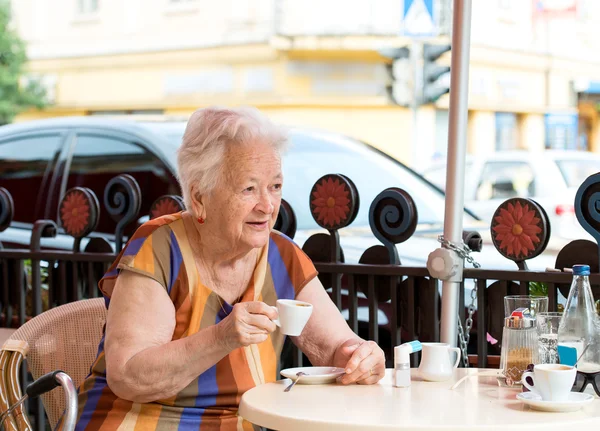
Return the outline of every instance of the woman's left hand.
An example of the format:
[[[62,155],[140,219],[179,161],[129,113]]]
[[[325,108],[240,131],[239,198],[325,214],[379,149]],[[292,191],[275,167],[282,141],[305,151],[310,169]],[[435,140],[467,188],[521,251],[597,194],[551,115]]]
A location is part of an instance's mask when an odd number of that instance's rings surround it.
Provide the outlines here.
[[[334,362],[337,366],[343,366],[345,369],[345,374],[337,379],[339,383],[346,384],[350,384],[354,383],[361,384],[375,384],[385,376],[385,355],[382,349],[374,342],[355,339],[347,341],[340,346],[335,353]]]

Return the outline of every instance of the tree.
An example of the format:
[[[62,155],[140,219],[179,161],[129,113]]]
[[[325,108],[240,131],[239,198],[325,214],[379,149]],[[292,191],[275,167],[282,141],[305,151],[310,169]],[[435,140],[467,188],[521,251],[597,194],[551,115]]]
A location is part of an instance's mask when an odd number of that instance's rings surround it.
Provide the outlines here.
[[[9,0],[0,0],[0,126],[11,122],[17,114],[31,107],[41,109],[47,106],[46,91],[38,80],[29,78],[25,74],[25,65],[27,60],[25,44],[11,25],[11,8]]]

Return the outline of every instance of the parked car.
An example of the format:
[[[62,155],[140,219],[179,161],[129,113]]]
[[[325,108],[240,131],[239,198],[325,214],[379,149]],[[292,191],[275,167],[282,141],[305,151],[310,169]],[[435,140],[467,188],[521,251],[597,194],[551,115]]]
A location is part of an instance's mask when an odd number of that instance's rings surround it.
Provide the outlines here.
[[[141,217],[148,214],[151,205],[160,195],[181,193],[176,178],[176,150],[180,144],[185,126],[183,121],[162,121],[146,122],[123,119],[88,117],[69,117],[27,122],[0,127],[0,185],[11,191],[15,202],[15,216],[10,228],[0,234],[0,242],[9,247],[28,247],[33,221],[44,218],[57,221],[58,203],[67,189],[77,186],[88,187],[99,197],[102,215],[96,231],[89,236],[101,236],[113,241],[116,224],[107,214],[102,199],[105,186],[112,177],[126,172],[136,179],[142,191]],[[326,173],[341,173],[352,179],[358,189],[361,203],[359,213],[352,225],[344,230],[341,240],[347,262],[357,262],[364,250],[377,243],[369,228],[368,213],[370,204],[377,194],[388,187],[400,187],[407,191],[415,201],[419,216],[417,231],[413,237],[398,247],[400,258],[405,265],[424,265],[429,252],[438,246],[436,239],[443,229],[444,193],[410,168],[366,144],[335,133],[294,128],[290,132],[291,145],[283,161],[285,180],[283,196],[294,209],[298,222],[297,242],[301,245],[313,232],[322,231],[310,215],[309,192],[316,180]],[[476,257],[489,268],[515,268],[490,247]],[[42,239],[42,246],[69,249],[72,244],[72,238],[59,234],[56,239]],[[481,229],[487,226],[465,211],[464,222],[466,229]]]
[[[514,197],[530,198],[536,201],[547,211],[551,224],[553,237],[568,240],[584,238],[591,238],[581,227],[576,218],[574,208],[574,199],[577,189],[587,177],[600,171],[600,155],[587,152],[559,150],[548,150],[539,152],[521,151],[513,151],[497,152],[485,155],[468,156],[466,162],[465,185],[465,206],[486,221],[490,221],[495,210],[504,200]],[[440,161],[423,172],[424,177],[445,190],[446,172],[445,161]]]
[[[185,122],[144,122],[103,118],[79,117],[36,121],[0,127],[0,185],[12,193],[15,203],[15,217],[10,227],[0,234],[0,242],[6,247],[29,247],[33,222],[43,218],[57,221],[58,204],[67,189],[76,186],[88,187],[99,197],[101,210],[100,223],[91,237],[100,236],[112,242],[116,225],[104,208],[103,197],[104,189],[110,178],[126,172],[137,180],[142,191],[141,222],[146,218],[152,203],[164,194],[180,194],[176,176],[176,150],[180,144],[185,126]],[[290,131],[291,147],[284,157],[283,164],[285,181],[283,195],[295,211],[298,229],[295,240],[301,247],[311,234],[323,231],[311,217],[309,205],[309,192],[318,178],[329,173],[341,173],[352,179],[358,190],[361,204],[357,217],[351,226],[342,230],[340,236],[346,262],[356,263],[366,249],[378,243],[370,231],[368,216],[370,204],[379,193],[390,186],[401,187],[409,193],[415,201],[419,216],[417,230],[411,238],[397,247],[403,265],[425,266],[428,254],[438,246],[437,237],[443,231],[444,193],[413,170],[364,143],[338,134],[296,128]],[[492,247],[487,247],[475,257],[485,268],[516,269],[515,264],[505,259]],[[71,249],[73,239],[60,232],[56,238],[42,238],[42,247]],[[369,319],[368,304],[364,295],[359,294],[358,320],[363,332]],[[465,211],[464,227],[475,231],[487,226]],[[554,264],[552,257],[542,255],[530,262],[530,267],[543,269]],[[378,315],[381,329],[389,325],[389,305],[381,303]],[[465,283],[467,299],[472,287],[471,283]],[[87,245],[83,240],[82,249]]]

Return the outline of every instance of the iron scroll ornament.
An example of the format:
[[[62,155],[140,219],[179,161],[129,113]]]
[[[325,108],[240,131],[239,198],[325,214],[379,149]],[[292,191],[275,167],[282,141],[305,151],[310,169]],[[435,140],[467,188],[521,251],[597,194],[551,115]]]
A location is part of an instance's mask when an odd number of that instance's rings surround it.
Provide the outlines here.
[[[375,237],[381,241],[386,247],[390,255],[390,263],[395,264],[400,264],[399,259],[397,254],[396,245],[409,239],[414,233],[416,229],[418,221],[418,215],[417,208],[410,194],[401,188],[391,187],[381,192],[373,201],[370,207],[369,214],[369,221],[371,229]]]
[[[587,178],[581,185],[577,191],[575,198],[575,211],[577,219],[585,231],[589,233],[595,240],[600,250],[600,173],[596,173]]]
[[[274,229],[284,234],[293,240],[297,229],[297,223],[295,214],[290,204],[286,200],[282,199],[279,211],[274,227]]]
[[[495,212],[492,218],[490,229],[492,241],[499,253],[506,258],[515,262],[522,270],[527,269],[525,261],[540,255],[547,247],[550,237],[550,222],[544,209],[534,200],[523,198],[511,198],[502,203]]]
[[[10,193],[6,188],[0,187],[0,233],[8,228],[12,221],[14,216],[14,202]]]
[[[141,190],[136,180],[130,175],[126,174],[122,174],[110,180],[107,185],[104,191],[104,204],[109,215],[118,223],[115,232],[115,247],[118,253],[122,248],[124,228],[136,219],[139,213],[141,205]]]

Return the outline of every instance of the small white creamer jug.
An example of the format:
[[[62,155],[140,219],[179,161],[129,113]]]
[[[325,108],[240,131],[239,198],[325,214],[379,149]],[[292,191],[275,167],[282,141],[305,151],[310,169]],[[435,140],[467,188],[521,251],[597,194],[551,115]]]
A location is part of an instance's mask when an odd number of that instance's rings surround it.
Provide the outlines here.
[[[424,380],[437,382],[447,380],[452,377],[454,369],[457,368],[461,358],[461,352],[459,348],[451,347],[445,343],[422,343],[422,355],[420,364],[418,370],[420,375]],[[451,353],[456,352],[456,360],[451,359]]]

